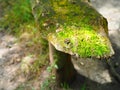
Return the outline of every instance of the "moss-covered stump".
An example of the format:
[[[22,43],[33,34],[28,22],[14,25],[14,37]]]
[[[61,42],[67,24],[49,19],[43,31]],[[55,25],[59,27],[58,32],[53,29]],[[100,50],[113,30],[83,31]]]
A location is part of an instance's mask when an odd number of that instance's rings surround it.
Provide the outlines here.
[[[99,58],[104,57],[108,57],[114,54],[111,44],[109,40],[108,35],[107,20],[101,15],[92,7],[87,3],[84,2],[80,0],[62,0],[52,1],[53,0],[49,1],[53,3],[51,3],[52,8],[51,9],[45,8],[48,10],[46,14],[45,12],[41,19],[43,21],[39,24],[41,24],[41,30],[42,36],[48,40],[55,48],[58,52],[55,52],[58,58],[58,62],[57,64],[59,68],[56,70],[57,74],[56,74],[62,82],[67,81],[71,81],[67,79],[71,79],[72,77],[69,78],[70,73],[74,71],[69,71],[71,66],[71,61],[67,59],[69,58],[70,59],[68,55],[68,54],[73,55],[77,55],[77,56],[86,58],[87,57],[95,57]]]

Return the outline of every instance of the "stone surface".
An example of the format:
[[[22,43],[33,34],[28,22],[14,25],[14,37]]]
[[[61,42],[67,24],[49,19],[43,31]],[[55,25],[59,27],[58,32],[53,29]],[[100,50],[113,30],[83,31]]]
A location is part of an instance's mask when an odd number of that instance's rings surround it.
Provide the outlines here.
[[[108,26],[109,30],[119,30],[120,28],[120,1],[118,0],[91,0],[92,5],[96,8],[94,9],[97,9],[103,16],[107,18],[108,22]]]
[[[88,59],[79,59],[75,61],[73,59],[74,65],[74,66],[78,72],[79,73],[84,76],[96,82],[101,84],[108,83],[112,82],[112,77],[110,75],[109,71],[106,66],[108,66],[104,63],[107,61],[102,60]],[[80,64],[81,62],[84,63],[84,66]]]
[[[119,90],[120,88],[119,83],[120,85],[120,82],[116,82],[119,78],[113,73],[112,72],[110,68],[112,67],[112,70],[116,71],[114,72],[120,75],[120,44],[120,0],[91,0],[91,2],[95,9],[99,11],[106,19],[107,17],[108,22],[109,34],[110,40],[112,43],[113,49],[115,50],[115,54],[112,58],[110,62],[112,63],[112,66],[108,67],[107,63],[104,63],[107,61],[104,61],[104,62],[100,60],[101,61],[89,61],[86,66],[90,65],[89,66],[91,67],[84,67],[80,65],[81,67],[78,68],[75,63],[75,69],[76,67],[80,74],[80,77],[79,76],[77,77],[78,81],[79,84],[81,79],[81,75],[87,81],[88,89],[86,90]],[[86,61],[84,60],[79,60],[83,63]],[[82,78],[83,82],[81,83],[84,83],[84,81]],[[78,61],[75,62],[78,64]],[[74,90],[78,90],[80,89],[76,89]],[[85,71],[86,70],[88,71]],[[76,86],[77,88],[77,85]]]
[[[120,0],[104,0],[106,1],[102,0],[91,0],[92,4],[103,16],[107,18],[108,22],[109,32],[109,36],[112,43],[113,48],[115,52],[115,54],[112,58],[111,63],[112,70],[114,70],[118,75],[116,76],[119,76],[119,77],[117,77],[117,79],[119,78],[118,82],[119,81],[120,81],[120,66],[119,67],[120,61],[120,51],[119,53],[120,49]],[[116,65],[117,62],[117,67]],[[115,76],[117,75],[113,75]]]

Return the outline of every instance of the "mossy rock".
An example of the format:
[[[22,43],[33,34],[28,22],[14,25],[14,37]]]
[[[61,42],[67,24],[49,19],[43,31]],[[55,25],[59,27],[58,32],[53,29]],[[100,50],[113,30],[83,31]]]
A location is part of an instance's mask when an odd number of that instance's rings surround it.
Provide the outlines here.
[[[56,12],[50,16],[47,16],[50,18],[48,19],[44,19],[43,25],[42,29],[44,34],[42,34],[49,42],[53,44],[57,50],[74,55],[78,55],[81,57],[106,57],[110,56],[114,54],[114,52],[111,46],[111,44],[108,37],[108,33],[107,22],[105,18],[101,15],[92,7],[87,3],[83,2],[79,0],[69,0],[71,1],[65,0],[59,0],[57,1],[52,3],[54,12]]]

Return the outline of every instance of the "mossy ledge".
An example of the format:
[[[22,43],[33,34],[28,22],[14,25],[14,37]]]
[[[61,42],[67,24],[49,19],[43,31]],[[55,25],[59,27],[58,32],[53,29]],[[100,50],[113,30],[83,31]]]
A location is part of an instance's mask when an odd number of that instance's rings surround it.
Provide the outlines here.
[[[68,53],[72,55],[76,55],[77,54],[81,57],[102,57],[104,56],[105,58],[105,55],[109,55],[110,51],[110,48],[109,47],[107,38],[100,35],[95,32],[92,28],[88,27],[77,28],[73,26],[69,27],[62,27],[64,28],[60,31],[56,33],[49,34],[48,36],[48,40],[51,41],[51,42],[55,47],[56,48],[60,50],[61,51]]]
[[[53,44],[54,47],[58,50],[63,52],[68,53],[71,55],[78,55],[81,57],[99,57],[97,58],[104,57],[108,57],[114,54],[111,44],[108,37],[108,33],[107,22],[105,18],[101,15],[93,8],[87,3],[77,0],[72,0],[75,2],[73,2],[66,0],[59,0],[57,1],[52,3],[53,7],[53,9],[55,12],[47,21],[46,19],[44,23],[43,21],[43,26],[42,32],[43,31],[42,35],[45,34],[45,36],[49,42]],[[48,26],[44,26],[44,25],[46,25]]]

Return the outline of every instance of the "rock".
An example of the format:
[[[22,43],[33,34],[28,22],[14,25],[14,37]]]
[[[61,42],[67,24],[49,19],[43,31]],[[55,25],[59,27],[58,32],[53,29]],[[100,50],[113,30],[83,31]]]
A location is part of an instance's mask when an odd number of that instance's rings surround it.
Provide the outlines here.
[[[105,62],[107,61],[102,60],[92,59],[86,58],[88,59],[82,58],[81,59],[75,60],[72,61],[74,65],[75,68],[79,74],[84,76],[98,83],[102,84],[107,83],[111,83],[112,82],[112,78],[107,67],[107,64]],[[84,65],[82,64],[81,63],[81,62],[85,64]]]
[[[54,11],[56,12],[60,12],[61,15],[58,18],[59,14],[60,13],[53,14],[56,20],[52,19],[51,21],[51,19],[43,21],[44,22],[49,21],[49,23],[51,22],[53,23],[49,25],[50,29],[51,30],[45,30],[42,32],[42,36],[46,31],[46,36],[43,36],[58,50],[67,53],[71,55],[78,55],[81,57],[97,57],[97,58],[113,56],[114,52],[108,37],[108,33],[107,20],[93,8],[87,3],[80,1],[74,1],[77,3],[74,3],[74,4],[69,1],[66,1],[62,0],[65,2],[63,3],[57,4],[56,2],[52,4],[55,4]],[[60,27],[56,27],[56,23],[59,23]],[[59,8],[61,8],[61,10],[59,11]],[[43,28],[45,28],[44,25]],[[65,8],[65,13],[64,11]],[[61,21],[58,20],[60,19]],[[62,4],[62,8],[61,6]],[[54,29],[53,27],[54,25]]]

